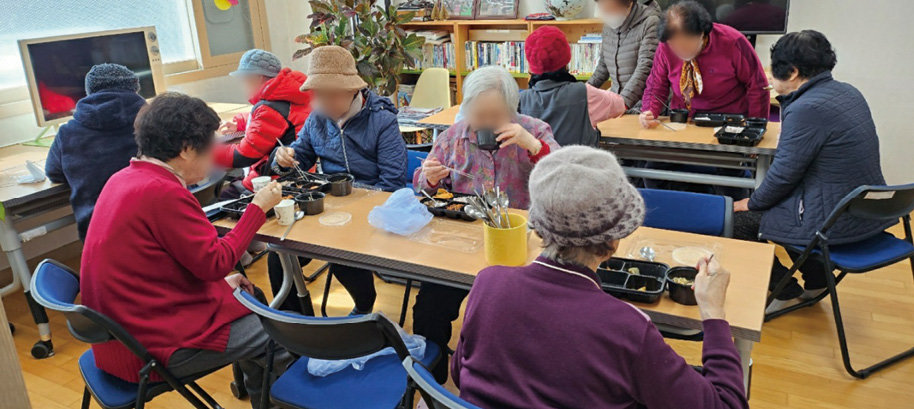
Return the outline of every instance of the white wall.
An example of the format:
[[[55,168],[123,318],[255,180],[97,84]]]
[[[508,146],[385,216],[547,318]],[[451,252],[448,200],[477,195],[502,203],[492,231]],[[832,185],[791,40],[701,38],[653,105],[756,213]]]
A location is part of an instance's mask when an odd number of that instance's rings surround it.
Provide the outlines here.
[[[854,85],[864,94],[873,113],[880,139],[883,171],[889,183],[914,183],[914,149],[911,142],[914,137],[914,128],[910,113],[911,99],[914,94],[914,55],[911,51],[914,38],[914,24],[909,20],[914,11],[914,1],[900,0],[814,0],[793,0],[790,5],[788,31],[815,29],[825,34],[836,49],[838,61],[834,74],[835,78]],[[757,48],[764,64],[769,64],[769,48],[778,37],[764,36],[759,38]]]

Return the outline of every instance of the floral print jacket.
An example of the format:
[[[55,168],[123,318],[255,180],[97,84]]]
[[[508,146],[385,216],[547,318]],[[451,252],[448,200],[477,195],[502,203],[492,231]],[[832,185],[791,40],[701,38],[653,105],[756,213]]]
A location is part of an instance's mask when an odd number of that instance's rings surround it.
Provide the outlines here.
[[[470,129],[467,121],[459,121],[438,136],[428,158],[437,158],[444,166],[474,176],[470,178],[452,170],[450,176],[440,181],[437,186],[430,186],[420,166],[413,175],[413,185],[430,192],[440,187],[456,193],[472,194],[475,190],[482,191],[494,189],[496,185],[509,196],[511,208],[527,209],[529,205],[528,179],[535,163],[549,152],[559,149],[548,124],[538,119],[518,113],[514,122],[519,124],[544,145],[540,153],[533,157],[523,148],[513,145],[491,152],[480,149],[477,144],[476,133]]]

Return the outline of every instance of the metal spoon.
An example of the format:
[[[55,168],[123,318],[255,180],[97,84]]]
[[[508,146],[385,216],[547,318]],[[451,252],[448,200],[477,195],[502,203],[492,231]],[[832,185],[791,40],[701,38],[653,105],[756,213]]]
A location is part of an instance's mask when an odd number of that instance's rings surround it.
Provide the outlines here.
[[[289,225],[281,237],[280,241],[284,241],[286,237],[289,233],[297,221],[302,219],[305,215],[305,211],[297,211],[295,214],[295,219],[292,224]]]
[[[655,250],[651,247],[649,246],[645,246],[641,248],[639,252],[642,258],[646,259],[648,261],[653,262],[655,258],[656,254]]]
[[[481,210],[474,205],[468,203],[464,208],[464,212],[468,215],[477,219],[483,220],[487,222],[489,221],[488,217],[485,212]]]

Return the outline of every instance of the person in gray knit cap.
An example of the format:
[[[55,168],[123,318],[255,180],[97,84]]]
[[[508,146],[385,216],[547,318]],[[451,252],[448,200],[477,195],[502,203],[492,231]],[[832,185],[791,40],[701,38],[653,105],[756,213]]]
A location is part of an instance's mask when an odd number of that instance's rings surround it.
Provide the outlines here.
[[[529,180],[530,203],[529,224],[543,239],[544,252],[529,265],[520,267],[492,266],[478,272],[468,298],[463,328],[451,364],[451,375],[460,392],[460,397],[480,407],[590,407],[613,408],[647,407],[706,408],[748,408],[744,390],[741,364],[724,315],[724,303],[729,274],[715,261],[701,260],[695,288],[705,331],[703,373],[697,372],[672,350],[644,312],[602,291],[598,267],[618,250],[620,240],[632,234],[642,223],[646,209],[640,194],[627,180],[615,157],[609,152],[582,146],[571,146],[557,150],[536,163]]]
[[[72,119],[60,127],[49,151],[45,164],[46,175],[52,182],[68,184],[71,192],[70,200],[77,223],[79,238],[84,239],[98,197],[102,188],[111,175],[128,166],[130,159],[137,154],[133,125],[138,112],[147,102],[138,93],[140,86],[137,76],[124,65],[106,63],[93,66],[85,76],[85,88],[87,96],[78,101]]]

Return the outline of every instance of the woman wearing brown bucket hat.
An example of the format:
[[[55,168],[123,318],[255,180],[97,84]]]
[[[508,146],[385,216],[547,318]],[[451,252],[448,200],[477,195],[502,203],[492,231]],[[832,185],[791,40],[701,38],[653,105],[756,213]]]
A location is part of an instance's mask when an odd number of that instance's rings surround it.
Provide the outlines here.
[[[307,80],[300,89],[313,91],[312,105],[313,110],[300,132],[297,140],[289,148],[278,148],[274,155],[274,170],[281,174],[288,173],[296,163],[303,169],[311,168],[319,158],[324,173],[348,173],[354,175],[356,182],[391,191],[404,187],[406,183],[407,155],[405,143],[399,131],[396,109],[389,98],[379,96],[367,88],[367,84],[358,76],[355,61],[347,49],[337,46],[322,46],[311,52]],[[371,313],[376,296],[372,275],[370,271],[333,264],[331,270],[355,300],[354,313]]]

